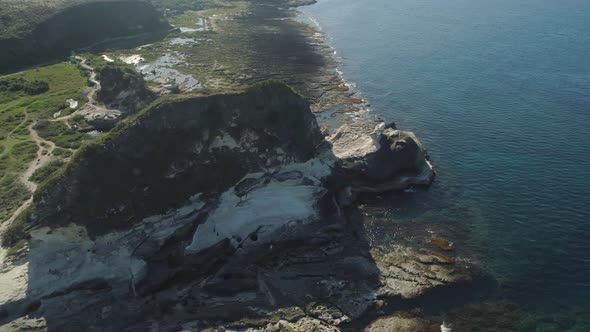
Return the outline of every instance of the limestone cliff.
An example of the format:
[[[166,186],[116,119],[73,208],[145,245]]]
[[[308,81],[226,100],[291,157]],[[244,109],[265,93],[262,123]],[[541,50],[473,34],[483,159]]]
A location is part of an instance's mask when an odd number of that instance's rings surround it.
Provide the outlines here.
[[[67,170],[44,185],[35,198],[27,241],[18,249],[0,249],[0,329],[116,331],[229,329],[239,331],[324,331],[359,330],[374,317],[374,309],[392,312],[477,281],[478,271],[469,264],[427,247],[428,239],[413,237],[414,246],[397,242],[386,247],[371,247],[355,197],[357,193],[376,192],[429,184],[434,175],[423,147],[411,133],[402,132],[380,122],[348,123],[327,138],[323,137],[307,102],[284,84],[267,83],[242,92],[222,95],[173,97],[158,103],[122,123],[109,138],[78,153]],[[393,318],[384,325],[394,326],[417,323]]]
[[[321,140],[320,131],[306,101],[284,85],[270,83],[241,93],[200,97],[179,97],[158,103],[122,125],[106,141],[84,148],[55,185],[48,185],[37,193],[33,218],[37,224],[49,225],[83,223],[92,232],[104,233],[117,228],[125,228],[146,216],[159,213],[181,205],[195,193],[220,194],[248,173],[255,172],[290,162],[305,161],[314,156],[316,147]]]

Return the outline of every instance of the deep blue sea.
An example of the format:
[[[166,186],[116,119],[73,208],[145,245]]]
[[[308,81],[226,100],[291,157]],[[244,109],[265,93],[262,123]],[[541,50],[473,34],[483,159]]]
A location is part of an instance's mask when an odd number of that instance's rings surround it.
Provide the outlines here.
[[[392,222],[424,220],[456,227],[467,239],[465,244],[498,278],[503,297],[529,308],[560,310],[577,305],[590,306],[590,0],[319,0],[318,4],[303,8],[303,12],[316,18],[331,45],[336,49],[346,81],[355,83],[360,94],[370,102],[372,112],[397,124],[402,129],[414,131],[427,147],[439,176],[430,191],[416,193],[403,208],[391,208],[390,215]]]

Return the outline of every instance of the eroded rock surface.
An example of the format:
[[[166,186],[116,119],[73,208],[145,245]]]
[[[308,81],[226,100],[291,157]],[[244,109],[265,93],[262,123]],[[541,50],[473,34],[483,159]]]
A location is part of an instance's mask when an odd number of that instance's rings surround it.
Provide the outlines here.
[[[101,83],[101,89],[97,93],[96,99],[103,103],[110,109],[116,109],[128,114],[136,112],[144,108],[156,99],[156,95],[147,88],[142,76],[129,68],[108,64],[97,69],[97,78]]]
[[[342,331],[383,309],[410,306],[433,290],[470,282],[475,277],[455,259],[436,251],[421,249],[430,239],[417,240],[416,247],[402,244],[386,248],[371,248],[365,236],[363,217],[355,205],[355,193],[399,189],[418,184],[430,184],[433,174],[424,149],[414,135],[377,122],[347,124],[324,140],[307,103],[285,86],[270,84],[239,94],[184,99],[156,106],[137,117],[124,131],[79,156],[79,163],[54,182],[53,190],[38,194],[32,220],[37,227],[31,232],[26,255],[8,260],[2,250],[0,281],[0,319],[3,324],[36,324],[50,330],[84,329],[90,331],[150,330],[163,331],[222,329],[241,331]],[[400,318],[372,327],[377,332],[381,326],[419,326]]]
[[[424,148],[413,133],[397,130],[393,124],[388,125],[380,121],[358,121],[345,124],[336,130],[334,134],[328,137],[327,141],[331,143],[334,154],[338,159],[338,164],[351,178],[351,188],[357,192],[380,192],[403,189],[413,185],[429,185],[434,178],[434,172]]]

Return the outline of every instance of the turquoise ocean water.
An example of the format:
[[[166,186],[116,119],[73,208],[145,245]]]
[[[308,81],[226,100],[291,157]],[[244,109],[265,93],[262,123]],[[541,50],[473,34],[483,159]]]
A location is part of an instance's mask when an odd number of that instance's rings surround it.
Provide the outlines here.
[[[371,104],[372,112],[388,120],[395,121],[400,128],[415,131],[429,150],[439,176],[430,191],[416,193],[400,207],[392,208],[389,214],[393,222],[424,220],[456,227],[466,239],[465,244],[499,279],[503,297],[527,307],[552,311],[590,304],[590,1],[583,0],[320,0],[318,4],[303,8],[303,12],[317,19],[341,61],[343,74]]]

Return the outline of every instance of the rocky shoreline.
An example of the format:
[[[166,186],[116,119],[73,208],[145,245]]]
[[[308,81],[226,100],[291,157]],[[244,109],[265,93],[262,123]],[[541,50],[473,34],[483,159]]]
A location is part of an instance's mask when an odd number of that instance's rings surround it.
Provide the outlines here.
[[[78,153],[75,164],[36,197],[30,219],[33,226],[27,245],[16,252],[0,251],[0,331],[34,330],[145,331],[439,331],[442,321],[414,310],[429,305],[443,309],[448,296],[463,297],[464,290],[491,283],[489,276],[461,256],[460,248],[430,234],[416,237],[410,242],[377,244],[369,239],[370,227],[359,204],[359,197],[431,185],[435,175],[424,147],[413,133],[401,131],[382,121],[343,119],[328,130],[321,119],[346,112],[354,112],[362,103],[335,72],[336,63],[311,26],[303,34],[313,51],[297,59],[303,63],[313,57],[320,65],[293,76],[300,66],[285,67],[279,72],[263,71],[240,82],[254,87],[240,92],[172,97],[158,102],[130,119],[110,137]],[[255,84],[271,77],[289,82],[297,92],[280,83]],[[264,15],[284,17],[283,9],[271,8]],[[263,61],[276,55],[273,48],[253,68],[264,68]],[[255,1],[254,6],[268,6],[264,1]]]
[[[226,190],[201,192],[197,183],[187,205],[137,221],[129,230],[97,231],[84,216],[60,202],[83,205],[75,188],[86,181],[83,176],[91,171],[96,176],[96,162],[90,162],[71,170],[58,185],[66,188],[41,194],[32,218],[38,226],[32,233],[27,252],[9,260],[3,259],[2,290],[1,308],[7,328],[45,323],[44,328],[66,330],[84,326],[90,330],[116,330],[143,330],[154,326],[163,331],[174,331],[187,324],[198,330],[223,327],[232,330],[273,331],[283,325],[300,332],[314,328],[325,331],[347,330],[372,312],[410,307],[433,292],[470,285],[484,279],[474,267],[441,253],[440,248],[416,248],[395,244],[388,248],[371,248],[364,237],[362,217],[355,204],[355,194],[403,188],[413,185],[428,185],[434,175],[423,148],[413,135],[379,122],[344,126],[326,139],[322,138],[318,126],[305,120],[290,134],[307,138],[281,152],[273,146],[279,129],[296,118],[309,119],[312,113],[301,99],[303,108],[284,107],[284,100],[301,98],[278,84],[270,84],[245,93],[242,98],[254,98],[262,105],[268,105],[264,115],[259,109],[230,107],[232,95],[223,97],[230,122],[213,122],[199,129],[186,122],[192,115],[173,103],[157,109],[126,131],[131,134],[150,128],[166,138],[165,130],[177,134],[183,125],[198,131],[188,142],[191,153],[204,157],[201,151],[212,152],[201,163],[228,163],[219,154],[231,154],[239,165],[253,165],[248,158],[272,160],[271,164],[250,169]],[[87,160],[115,156],[109,163],[115,169],[129,164],[129,160],[120,160],[131,141],[124,135],[87,156]],[[243,130],[252,117],[267,118],[280,111],[276,119],[259,129]],[[183,170],[178,168],[185,156],[176,154],[175,159],[162,161],[176,167],[176,174],[200,169],[194,164]],[[156,130],[149,121],[176,114]],[[191,109],[202,102],[219,103],[214,99],[199,97],[189,103]],[[119,216],[111,214],[112,220],[123,220],[125,207],[121,207]],[[100,193],[112,185],[95,183]],[[142,188],[142,180],[135,180],[130,186]],[[137,314],[153,318],[148,322],[141,320]],[[147,157],[157,160],[160,156],[148,152]],[[383,326],[398,324],[400,319],[394,319]],[[294,137],[285,136],[281,142],[293,141]],[[202,120],[208,119],[205,106]],[[214,123],[229,127],[215,128]],[[390,167],[382,167],[385,159]],[[125,202],[119,198],[112,203]],[[301,136],[300,129],[308,130]]]

